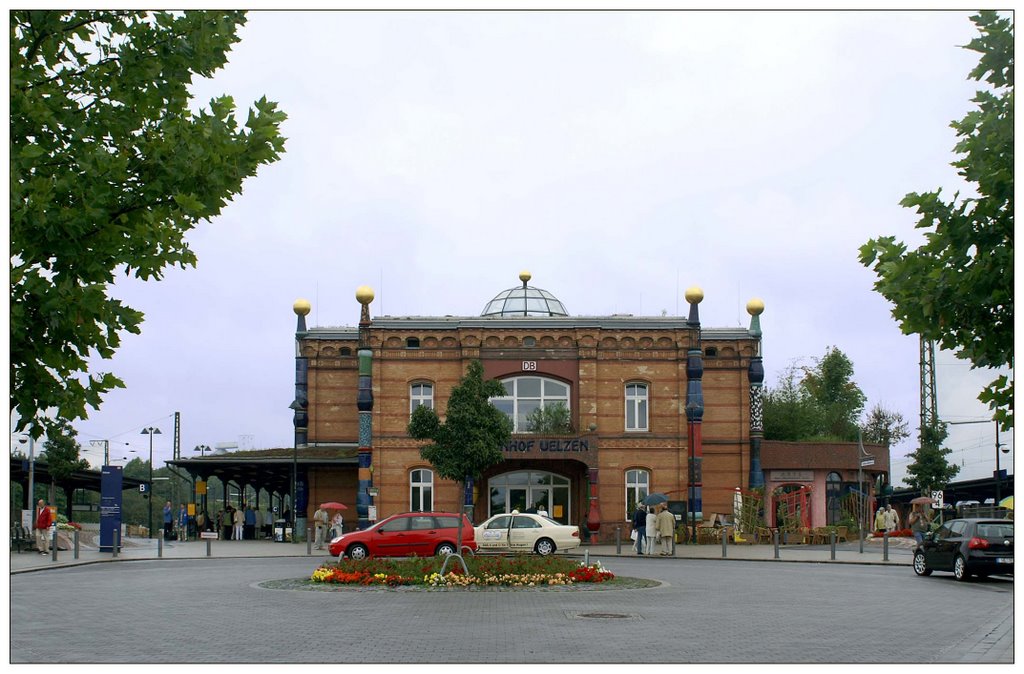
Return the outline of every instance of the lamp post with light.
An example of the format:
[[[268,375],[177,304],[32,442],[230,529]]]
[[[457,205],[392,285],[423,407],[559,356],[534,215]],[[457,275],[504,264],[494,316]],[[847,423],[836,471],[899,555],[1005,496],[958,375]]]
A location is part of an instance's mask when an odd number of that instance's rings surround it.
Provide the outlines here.
[[[27,442],[29,447],[29,463],[28,490],[26,496],[26,510],[33,510],[35,506],[33,501],[34,493],[34,440],[31,434],[22,434],[19,438],[19,443],[23,444]]]
[[[153,436],[161,433],[160,429],[155,427],[149,427],[142,430],[140,434],[149,435],[149,477],[148,492],[149,502],[148,517],[149,537],[153,538],[153,445]]]

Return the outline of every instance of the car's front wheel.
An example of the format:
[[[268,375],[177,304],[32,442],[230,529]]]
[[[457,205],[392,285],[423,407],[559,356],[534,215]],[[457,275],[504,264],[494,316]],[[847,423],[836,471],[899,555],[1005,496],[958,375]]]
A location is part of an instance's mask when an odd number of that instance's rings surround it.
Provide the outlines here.
[[[368,549],[363,544],[353,544],[347,551],[347,556],[353,560],[363,560],[369,557]]]
[[[924,553],[919,551],[920,552],[915,553],[913,561],[913,568],[916,574],[920,576],[927,576],[931,574],[931,570],[927,566]]]
[[[970,575],[967,570],[966,566],[966,562],[962,555],[957,555],[954,561],[953,570],[955,579],[959,581],[968,581]]]
[[[445,542],[438,545],[435,552],[437,556],[445,557],[455,553],[455,547],[453,544]]]
[[[555,553],[556,547],[553,541],[547,538],[542,538],[535,543],[535,552],[540,555],[545,556]]]

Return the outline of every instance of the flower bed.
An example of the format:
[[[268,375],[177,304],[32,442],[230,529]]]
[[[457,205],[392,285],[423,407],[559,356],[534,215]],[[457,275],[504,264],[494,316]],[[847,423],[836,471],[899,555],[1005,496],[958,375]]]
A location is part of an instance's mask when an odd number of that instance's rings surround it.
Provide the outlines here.
[[[465,559],[469,574],[465,574],[460,564],[450,564],[444,575],[439,574],[444,560],[437,558],[346,560],[324,564],[313,572],[310,580],[320,583],[369,586],[390,586],[462,587],[477,586],[506,587],[533,587],[606,582],[615,578],[614,574],[603,568],[599,562],[588,565],[564,558],[519,556],[515,557],[470,557]]]

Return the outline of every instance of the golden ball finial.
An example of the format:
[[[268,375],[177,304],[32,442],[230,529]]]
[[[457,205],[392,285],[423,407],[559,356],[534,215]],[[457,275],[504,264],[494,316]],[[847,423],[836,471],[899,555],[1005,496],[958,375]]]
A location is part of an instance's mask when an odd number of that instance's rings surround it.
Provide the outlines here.
[[[702,301],[704,294],[701,288],[697,286],[693,286],[685,290],[684,296],[687,302],[691,304],[698,304]]]
[[[753,298],[747,303],[746,308],[747,312],[752,316],[760,315],[764,310],[765,305],[763,300],[759,298]]]
[[[367,305],[373,301],[374,297],[374,291],[368,286],[363,285],[356,289],[356,299],[360,304]]]
[[[531,280],[532,276],[529,271],[524,270],[519,273],[519,278],[522,282],[526,283]]]
[[[305,299],[297,299],[293,305],[293,310],[295,314],[301,316],[305,316],[309,314],[311,309],[311,305],[309,301]]]

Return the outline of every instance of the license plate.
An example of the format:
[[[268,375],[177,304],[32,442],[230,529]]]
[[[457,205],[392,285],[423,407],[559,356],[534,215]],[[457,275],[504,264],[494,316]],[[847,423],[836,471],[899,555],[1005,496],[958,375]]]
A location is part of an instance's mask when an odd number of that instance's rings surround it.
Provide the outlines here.
[[[996,560],[995,560],[997,564],[1012,564],[1013,562],[1013,558],[996,558]]]

